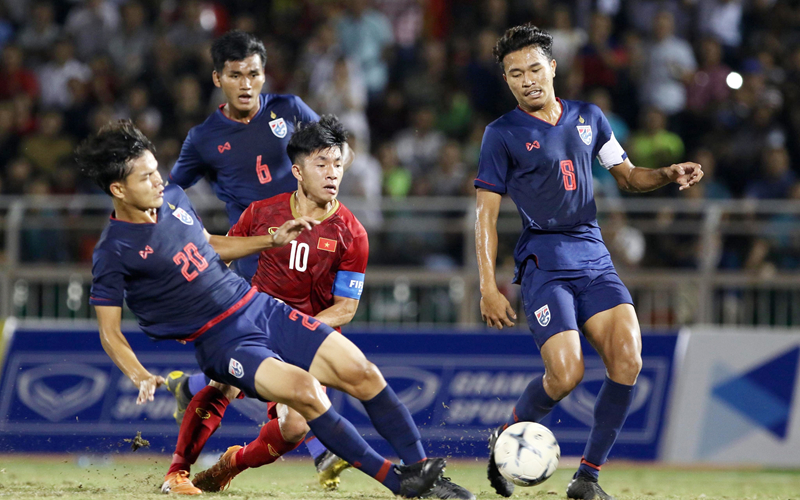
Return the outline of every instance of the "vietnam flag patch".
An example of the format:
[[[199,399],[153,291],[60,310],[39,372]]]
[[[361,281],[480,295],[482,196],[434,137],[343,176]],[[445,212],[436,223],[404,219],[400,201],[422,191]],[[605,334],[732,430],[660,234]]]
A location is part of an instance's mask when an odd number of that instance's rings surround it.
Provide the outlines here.
[[[332,239],[324,238],[320,237],[318,240],[318,244],[317,249],[331,252],[335,252],[337,243],[337,241]]]

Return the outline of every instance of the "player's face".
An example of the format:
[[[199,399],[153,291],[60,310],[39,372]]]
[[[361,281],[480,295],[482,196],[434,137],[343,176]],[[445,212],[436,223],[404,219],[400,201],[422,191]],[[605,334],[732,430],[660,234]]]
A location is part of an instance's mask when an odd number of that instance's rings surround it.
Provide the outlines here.
[[[302,165],[293,165],[293,171],[306,197],[315,202],[321,204],[329,203],[336,198],[343,173],[342,153],[340,147],[333,147],[313,152],[301,160]]]
[[[163,203],[163,197],[164,185],[158,169],[157,161],[150,151],[146,150],[140,157],[132,161],[132,170],[124,180],[120,182],[112,183],[112,194],[119,198],[125,203],[142,211],[159,208]]]
[[[213,76],[214,84],[222,89],[228,104],[240,113],[246,114],[258,106],[258,98],[265,81],[265,76],[260,55],[254,54],[246,58],[238,61],[226,61],[221,74],[214,71]]]
[[[503,58],[504,72],[504,78],[520,106],[527,111],[536,111],[542,109],[549,99],[554,99],[553,79],[555,75],[556,64],[555,60],[550,60],[537,46],[531,46],[508,54]]]

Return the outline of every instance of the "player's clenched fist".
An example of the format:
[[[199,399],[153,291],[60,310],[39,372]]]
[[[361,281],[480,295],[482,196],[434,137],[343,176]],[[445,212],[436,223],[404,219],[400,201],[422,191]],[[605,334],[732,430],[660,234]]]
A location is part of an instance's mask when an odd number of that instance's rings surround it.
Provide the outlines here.
[[[680,185],[680,190],[687,189],[700,181],[704,174],[701,165],[691,162],[686,162],[684,163],[674,164],[667,168],[670,180]]]
[[[498,292],[494,293],[489,293],[482,296],[480,304],[482,319],[486,322],[488,326],[500,329],[504,326],[513,327],[515,323],[511,320],[516,320],[516,314],[505,296]]]
[[[273,246],[278,247],[283,246],[295,239],[301,234],[303,230],[311,230],[313,226],[318,225],[320,221],[308,216],[302,216],[286,222],[278,228],[272,236]]]

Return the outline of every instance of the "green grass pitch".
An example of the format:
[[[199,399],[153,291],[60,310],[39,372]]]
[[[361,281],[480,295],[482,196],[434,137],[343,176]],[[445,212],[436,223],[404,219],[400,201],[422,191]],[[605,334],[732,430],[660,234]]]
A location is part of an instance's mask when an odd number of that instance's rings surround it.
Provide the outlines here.
[[[24,500],[33,499],[150,499],[165,498],[158,491],[170,459],[163,455],[138,455],[86,458],[79,466],[77,457],[69,455],[55,456],[0,455],[0,499]],[[708,500],[717,499],[800,500],[800,471],[747,469],[743,470],[714,470],[680,469],[634,464],[610,463],[602,472],[602,486],[619,500],[647,499]],[[392,499],[392,494],[358,471],[345,471],[338,492],[327,493],[318,488],[311,460],[293,459],[245,472],[235,479],[230,489],[222,493],[207,494],[199,498],[217,498],[226,500],[285,499]],[[486,479],[483,461],[451,460],[445,474],[473,491],[479,499],[501,499],[491,491]],[[513,498],[565,499],[564,490],[576,464],[569,460],[545,483],[536,487],[517,489]]]

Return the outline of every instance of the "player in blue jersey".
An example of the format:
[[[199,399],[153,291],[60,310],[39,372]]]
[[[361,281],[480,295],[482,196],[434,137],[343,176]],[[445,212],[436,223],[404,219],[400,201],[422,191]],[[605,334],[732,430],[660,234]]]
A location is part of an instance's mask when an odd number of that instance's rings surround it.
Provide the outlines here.
[[[218,198],[224,202],[231,227],[238,221],[242,213],[251,203],[294,191],[297,186],[292,170],[292,163],[286,153],[286,147],[298,123],[319,121],[319,116],[297,96],[261,93],[265,80],[264,66],[267,55],[263,43],[251,34],[234,29],[213,41],[211,52],[214,68],[212,75],[213,84],[222,90],[226,101],[203,123],[190,130],[183,144],[180,155],[170,173],[170,181],[186,189],[204,177],[209,180]],[[166,382],[178,401],[178,409],[174,416],[179,424],[190,398],[207,385],[209,379],[200,373],[191,376],[175,371]],[[310,440],[307,445],[322,478],[344,466],[316,440]],[[257,254],[232,262],[232,269],[249,281],[255,273],[258,261]],[[343,151],[345,170],[352,163],[353,153],[345,142]]]
[[[222,90],[226,102],[201,124],[192,128],[185,139],[179,157],[169,175],[169,181],[187,189],[204,177],[209,180],[218,198],[224,202],[231,227],[238,221],[242,213],[251,203],[296,190],[296,181],[291,172],[292,163],[286,153],[286,146],[298,122],[319,121],[319,116],[297,96],[261,93],[265,80],[264,66],[267,55],[263,43],[251,34],[235,30],[226,33],[213,42],[211,52],[214,68],[212,78],[214,85]],[[234,262],[234,270],[249,281],[257,268],[257,255]],[[345,169],[352,163],[353,154],[345,142],[343,154]]]
[[[593,424],[580,466],[567,488],[568,498],[611,499],[598,484],[598,474],[626,419],[641,366],[641,339],[638,321],[629,292],[618,277],[599,231],[592,188],[591,165],[594,156],[611,172],[622,190],[634,192],[650,191],[675,181],[683,190],[699,182],[703,175],[700,164],[682,163],[658,169],[635,168],[615,138],[608,122],[597,106],[583,102],[562,100],[555,96],[553,85],[557,65],[552,56],[552,36],[530,24],[508,29],[493,50],[518,106],[486,127],[481,148],[478,175],[474,183],[477,190],[476,248],[480,275],[481,313],[488,326],[500,329],[513,326],[517,315],[496,285],[497,221],[502,194],[508,194],[517,206],[524,227],[515,250],[515,282],[521,285],[525,314],[544,362],[546,374],[533,380],[520,397],[506,425],[494,431],[490,438],[490,450],[503,428],[518,421],[539,421],[582,380],[584,369],[579,336],[580,330],[597,350],[606,365],[607,375],[596,401]],[[487,476],[499,495],[511,496],[514,485],[500,475],[491,452]]]
[[[414,497],[427,493],[440,478],[445,464],[443,459],[427,459],[411,415],[376,368],[353,343],[328,326],[254,289],[223,262],[286,244],[317,221],[307,217],[288,220],[273,234],[243,238],[209,236],[180,186],[163,186],[151,144],[128,120],[106,126],[81,144],[75,155],[79,165],[113,200],[114,212],[96,247],[93,258],[91,302],[96,308],[102,346],[122,372],[140,389],[137,404],[152,400],[155,390],[165,380],[148,372],[138,360],[120,329],[123,299],[136,316],[143,331],[152,338],[194,341],[198,365],[213,379],[236,387],[253,397],[285,404],[300,412],[316,435],[330,450],[379,481],[397,496]],[[384,436],[407,465],[393,465],[370,448],[353,426],[332,408],[319,383],[339,389],[361,400],[376,430]],[[183,472],[169,473],[161,489],[166,493],[200,494]],[[330,145],[331,161],[341,163],[341,139]]]

